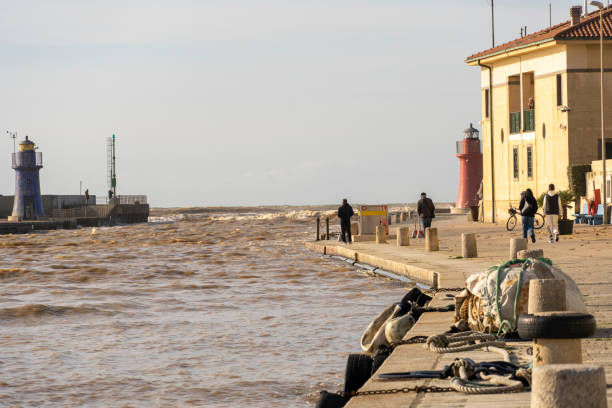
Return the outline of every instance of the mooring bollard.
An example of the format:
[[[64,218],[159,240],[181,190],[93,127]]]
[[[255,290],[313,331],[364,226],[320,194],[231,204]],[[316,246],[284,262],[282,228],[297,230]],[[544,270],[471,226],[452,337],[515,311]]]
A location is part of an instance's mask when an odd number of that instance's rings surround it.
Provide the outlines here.
[[[316,240],[319,241],[320,239],[320,217],[317,217],[316,222]]]
[[[461,239],[462,249],[462,258],[477,258],[477,248],[476,233],[462,233]]]
[[[560,311],[566,311],[566,290],[565,281],[556,279],[531,279],[529,283],[528,314],[533,314],[541,312]]]
[[[602,366],[574,364],[561,364],[559,365],[544,365],[533,368],[531,399],[531,408],[572,408],[576,407],[589,408],[607,408],[607,388],[604,370]]]
[[[437,228],[432,228],[430,227],[425,229],[425,248],[426,252],[440,251],[439,250],[439,243],[438,239]]]
[[[518,251],[522,250],[527,249],[527,239],[523,238],[511,238],[510,241],[510,251],[509,255],[510,259],[516,259]]]
[[[523,315],[519,317],[517,326],[520,338],[533,338],[533,367],[548,364],[578,364],[582,363],[581,339],[590,337],[595,333],[596,323],[593,315],[566,311],[549,311]]]
[[[376,243],[379,244],[386,243],[386,234],[385,227],[383,226],[377,226],[376,229]]]
[[[544,256],[544,254],[543,249],[538,249],[528,250],[524,249],[526,250],[521,250],[517,252],[517,258],[520,259],[539,258]]]
[[[351,225],[351,235],[359,235],[359,223],[357,222],[352,222]]]
[[[329,226],[329,217],[326,217],[326,240],[329,240],[330,239]]]
[[[397,246],[410,246],[410,227],[401,227],[397,229]]]

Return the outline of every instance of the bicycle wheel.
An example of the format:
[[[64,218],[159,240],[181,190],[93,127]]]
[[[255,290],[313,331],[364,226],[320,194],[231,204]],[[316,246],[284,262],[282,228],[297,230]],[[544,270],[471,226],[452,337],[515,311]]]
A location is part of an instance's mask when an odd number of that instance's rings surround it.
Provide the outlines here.
[[[545,220],[542,214],[538,213],[536,213],[534,217],[534,228],[537,229],[542,229],[545,224]]]
[[[506,227],[508,231],[513,231],[516,226],[517,222],[517,217],[514,215],[512,215],[507,221]]]

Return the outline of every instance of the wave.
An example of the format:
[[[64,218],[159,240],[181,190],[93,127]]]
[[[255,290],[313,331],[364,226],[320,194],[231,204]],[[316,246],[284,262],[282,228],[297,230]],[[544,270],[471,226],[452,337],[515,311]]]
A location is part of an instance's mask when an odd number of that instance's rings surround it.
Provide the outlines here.
[[[26,305],[16,307],[0,308],[0,320],[10,320],[26,318],[30,318],[50,316],[57,316],[74,315],[94,313],[103,313],[108,314],[108,312],[89,306],[55,306],[40,304],[24,304]]]

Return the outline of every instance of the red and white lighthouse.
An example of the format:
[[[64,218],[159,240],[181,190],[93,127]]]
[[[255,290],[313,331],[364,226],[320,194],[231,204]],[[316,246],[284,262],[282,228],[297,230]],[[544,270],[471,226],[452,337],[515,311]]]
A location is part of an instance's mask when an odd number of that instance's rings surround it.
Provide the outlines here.
[[[481,184],[483,176],[483,156],[481,150],[481,143],[478,136],[479,131],[470,124],[470,127],[464,131],[465,136],[462,140],[457,142],[457,157],[460,163],[460,171],[458,195],[456,206],[458,208],[468,209],[473,206],[478,206],[478,199],[477,194]]]

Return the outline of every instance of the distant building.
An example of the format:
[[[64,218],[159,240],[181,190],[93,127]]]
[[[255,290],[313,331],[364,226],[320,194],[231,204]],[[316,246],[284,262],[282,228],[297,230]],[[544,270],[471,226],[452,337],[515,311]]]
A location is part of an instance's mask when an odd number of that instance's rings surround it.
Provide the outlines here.
[[[481,67],[484,214],[487,221],[505,219],[510,204],[517,205],[522,190],[530,187],[537,196],[546,191],[549,183],[554,183],[559,190],[569,189],[568,166],[588,165],[597,160],[601,161],[599,10],[581,18],[581,7],[573,7],[570,12],[570,20],[473,55],[465,59],[468,65]],[[612,133],[612,45],[612,6],[604,9],[604,42],[605,90],[604,95],[607,106],[605,113],[606,132]],[[607,158],[612,158],[612,139],[606,139]]]

